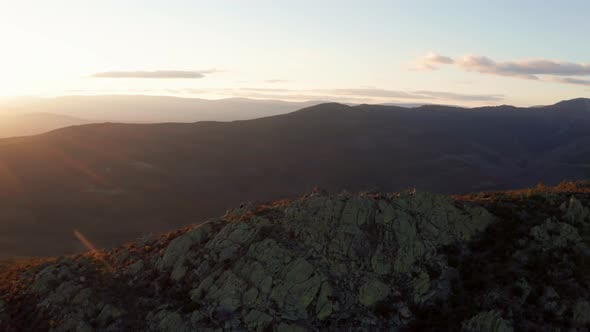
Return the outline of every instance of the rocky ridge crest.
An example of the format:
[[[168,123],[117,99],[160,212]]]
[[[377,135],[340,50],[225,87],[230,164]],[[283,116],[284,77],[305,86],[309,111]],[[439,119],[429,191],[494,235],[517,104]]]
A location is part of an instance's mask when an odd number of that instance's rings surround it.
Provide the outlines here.
[[[510,331],[519,328],[553,331],[588,328],[590,323],[589,231],[590,227],[589,194],[580,184],[564,184],[564,188],[545,189],[534,192],[511,192],[452,197],[412,191],[393,194],[311,194],[295,200],[260,204],[247,203],[220,218],[161,236],[149,236],[115,249],[48,260],[18,262],[6,265],[0,290],[0,330],[103,331],[141,330],[159,331],[256,330],[299,331],[356,329],[421,330]]]

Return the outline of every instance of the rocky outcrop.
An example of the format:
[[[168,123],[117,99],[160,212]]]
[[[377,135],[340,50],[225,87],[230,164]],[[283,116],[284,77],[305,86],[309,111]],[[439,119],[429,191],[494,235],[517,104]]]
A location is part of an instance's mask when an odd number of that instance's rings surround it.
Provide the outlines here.
[[[502,318],[500,313],[496,311],[486,311],[478,314],[472,318],[464,322],[463,325],[462,331],[467,332],[511,332],[514,330],[511,325],[508,321]]]
[[[514,327],[539,330],[536,315],[523,311],[530,307],[561,324],[567,319],[582,327],[588,324],[588,303],[582,299],[589,294],[583,272],[572,263],[585,258],[587,235],[579,211],[584,211],[585,201],[568,200],[560,215],[535,215],[536,208],[514,212],[515,218],[526,215],[528,219],[519,223],[507,217],[504,205],[411,191],[395,194],[349,194],[331,195],[318,193],[291,201],[282,201],[265,204],[246,204],[218,219],[161,236],[155,236],[99,253],[78,255],[28,266],[11,274],[19,287],[12,287],[0,301],[0,330],[14,331],[28,329],[61,331],[126,330],[168,331],[223,330],[283,331],[411,329],[415,330],[512,331]],[[536,271],[535,259],[543,259],[543,271]],[[538,204],[561,204],[559,195],[552,195],[552,202]]]
[[[577,324],[582,326],[590,323],[590,304],[588,301],[584,300],[579,300],[574,304],[573,309],[573,321]]]
[[[6,313],[6,309],[5,306],[6,306],[4,301],[0,300],[0,324],[4,323],[2,322],[6,323],[9,317],[8,316]]]
[[[565,211],[564,215],[564,219],[565,219],[571,223],[576,224],[586,224],[590,223],[590,208],[586,207],[577,199],[572,195],[568,203],[564,203],[563,208]]]
[[[559,248],[564,248],[579,243],[582,239],[578,233],[578,229],[567,223],[563,222],[559,222],[552,219],[547,219],[543,224],[533,227],[530,232],[531,237],[537,241],[545,250]]]

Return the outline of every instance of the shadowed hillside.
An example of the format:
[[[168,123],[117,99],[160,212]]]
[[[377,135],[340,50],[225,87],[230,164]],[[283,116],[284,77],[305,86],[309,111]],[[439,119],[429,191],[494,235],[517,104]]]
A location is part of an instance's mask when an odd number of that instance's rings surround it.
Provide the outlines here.
[[[100,247],[114,245],[149,232],[158,232],[196,222],[218,214],[245,201],[274,199],[292,196],[318,186],[333,192],[367,190],[394,191],[411,187],[441,193],[457,193],[534,185],[538,182],[556,183],[565,178],[584,178],[590,176],[590,111],[584,98],[541,108],[528,109],[506,106],[470,109],[436,106],[427,106],[411,109],[387,106],[323,104],[288,114],[252,120],[222,123],[202,122],[191,124],[97,124],[68,128],[38,136],[0,140],[0,251],[5,255],[38,255],[74,252],[84,249],[71,233],[77,229]]]

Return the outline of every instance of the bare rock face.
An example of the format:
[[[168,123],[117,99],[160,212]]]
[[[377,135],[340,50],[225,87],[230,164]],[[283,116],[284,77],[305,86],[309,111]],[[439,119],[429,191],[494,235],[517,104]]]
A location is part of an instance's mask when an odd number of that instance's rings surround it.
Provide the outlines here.
[[[462,331],[467,332],[510,332],[514,331],[510,323],[502,318],[500,313],[496,311],[489,311],[480,313],[467,321],[463,323],[463,327]]]
[[[9,317],[8,316],[5,312],[6,310],[5,306],[6,306],[5,302],[1,300],[0,301],[0,323],[1,325],[4,321],[6,323]]]
[[[564,218],[571,223],[578,224],[586,224],[590,223],[590,208],[586,207],[577,199],[572,195],[567,205],[567,208],[564,215]]]
[[[588,301],[584,300],[579,300],[574,304],[573,309],[573,321],[579,325],[583,325],[588,324],[590,323],[590,304]]]
[[[355,326],[362,327],[399,325],[400,319],[395,313],[395,308],[426,301],[436,293],[436,280],[431,281],[421,264],[436,257],[436,248],[446,244],[467,239],[485,228],[492,220],[491,215],[481,208],[457,208],[452,200],[429,194],[414,193],[381,199],[367,196],[317,196],[293,202],[272,216],[255,216],[246,221],[238,221],[226,225],[202,247],[202,254],[196,254],[194,266],[209,266],[211,272],[190,291],[192,301],[200,307],[203,315],[209,317],[248,317],[224,322],[226,328],[262,328],[278,322],[294,322],[308,329],[325,325],[327,320],[332,322],[348,320]],[[392,305],[391,316],[386,319],[370,314],[369,318],[352,318],[360,313],[372,313],[377,305]],[[395,292],[417,293],[407,301],[392,302],[390,296]],[[402,260],[397,269],[393,269],[397,260]],[[402,283],[393,283],[398,279],[408,279]],[[416,279],[409,272],[416,272]]]
[[[582,240],[576,228],[567,223],[556,221],[548,218],[543,224],[536,226],[531,229],[530,234],[544,249],[563,248],[577,244]]]
[[[571,301],[559,285],[542,285],[535,273],[523,272],[537,252],[549,255],[575,247],[576,258],[583,254],[586,238],[579,211],[584,211],[584,203],[570,200],[563,215],[553,216],[519,225],[491,213],[489,209],[467,200],[461,201],[445,196],[409,191],[390,195],[367,194],[313,195],[295,200],[258,205],[249,204],[195,227],[145,239],[103,252],[73,256],[29,266],[13,274],[17,284],[0,302],[0,330],[107,331],[133,330],[166,331],[251,330],[255,331],[374,330],[416,329],[510,332],[514,326],[537,327],[536,323],[525,320],[516,308],[529,306],[533,297],[545,311],[583,327],[589,320],[588,302],[581,300],[586,293],[580,291],[580,301]],[[504,242],[498,241],[478,250],[497,227],[521,227],[512,236],[522,237],[497,250]],[[506,282],[501,271],[481,272],[482,267],[499,261],[504,271],[520,271]],[[471,281],[471,273],[491,281]],[[431,325],[448,316],[447,325]]]

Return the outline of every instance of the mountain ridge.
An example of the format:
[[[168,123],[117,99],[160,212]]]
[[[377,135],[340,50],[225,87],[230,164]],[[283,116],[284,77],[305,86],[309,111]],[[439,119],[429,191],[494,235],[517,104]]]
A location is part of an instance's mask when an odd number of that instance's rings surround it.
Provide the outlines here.
[[[377,104],[365,104],[351,105],[335,102],[319,102],[318,104],[306,107],[289,113],[269,115],[258,118],[233,120],[229,121],[219,121],[211,120],[187,122],[168,121],[157,123],[131,123],[111,121],[100,121],[95,123],[76,125],[75,127],[81,126],[104,125],[122,124],[129,125],[143,125],[180,124],[211,123],[254,121],[265,118],[273,118],[287,116],[289,115],[294,116],[304,113],[318,112],[329,112],[358,109],[361,110],[379,110],[402,111],[412,110],[419,111],[490,111],[497,110],[510,111],[519,110],[524,112],[532,109],[529,107],[521,107],[510,105],[487,106],[471,107],[472,108],[464,107],[431,104],[412,107],[404,107],[395,105]],[[539,106],[533,107],[534,111],[538,110],[542,111],[552,109],[564,107],[578,107],[582,105],[590,108],[590,98],[574,98],[576,99],[564,100],[551,105]],[[228,98],[223,100],[242,99],[248,99],[246,98]],[[52,130],[51,132],[62,129],[66,129],[70,127],[65,127]],[[173,99],[179,97],[169,97]]]
[[[161,235],[144,237],[122,246],[54,259],[23,260],[4,263],[0,272],[0,329],[7,331],[34,330],[131,330],[186,331],[216,328],[228,330],[280,330],[399,329],[413,331],[511,331],[525,329],[540,331],[590,327],[590,286],[587,274],[590,270],[590,183],[586,182],[563,182],[557,187],[540,186],[516,191],[480,193],[450,197],[411,190],[389,194],[375,192],[330,194],[318,191],[291,199],[265,203],[244,203],[219,218]]]
[[[0,255],[11,256],[72,253],[83,249],[72,235],[73,228],[82,231],[100,247],[110,246],[146,232],[159,232],[214,216],[243,201],[278,199],[317,187],[333,191],[378,189],[382,191],[395,191],[414,186],[421,190],[443,193],[455,193],[507,189],[533,185],[540,181],[553,185],[564,179],[584,179],[590,175],[590,114],[586,112],[564,112],[554,109],[522,109],[506,112],[450,110],[433,107],[421,110],[381,106],[350,106],[335,104],[324,104],[313,108],[288,114],[243,121],[151,124],[94,124],[68,128],[41,135],[0,141],[0,220]]]
[[[10,101],[5,101],[1,104],[9,110],[0,113],[0,138],[34,135],[72,125],[107,122],[120,123],[187,123],[207,121],[238,121],[291,113],[303,108],[324,104],[338,104],[362,109],[383,106],[400,109],[421,110],[496,110],[525,109],[507,105],[467,108],[463,107],[431,104],[419,105],[371,104],[347,104],[317,101],[299,102],[288,102],[277,100],[263,100],[243,98],[229,98],[216,100],[146,95],[90,95],[88,96],[66,96],[49,99],[22,98]],[[583,108],[590,109],[588,98],[578,98],[559,102],[553,105],[532,107],[535,109],[551,107],[556,108]],[[20,116],[20,122],[13,121]],[[138,113],[132,110],[144,110]]]

